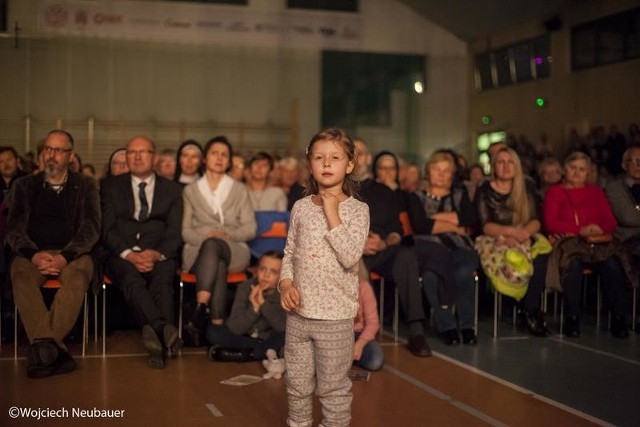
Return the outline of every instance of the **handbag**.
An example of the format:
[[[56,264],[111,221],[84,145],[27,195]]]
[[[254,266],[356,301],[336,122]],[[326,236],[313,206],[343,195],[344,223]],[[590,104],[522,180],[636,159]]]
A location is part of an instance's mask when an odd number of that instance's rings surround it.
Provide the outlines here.
[[[608,243],[613,240],[613,236],[608,233],[598,233],[600,234],[584,235],[580,236],[583,240],[589,244],[597,244]],[[580,228],[579,220],[576,208],[567,190],[565,189],[565,194],[574,211],[574,218],[576,226]]]

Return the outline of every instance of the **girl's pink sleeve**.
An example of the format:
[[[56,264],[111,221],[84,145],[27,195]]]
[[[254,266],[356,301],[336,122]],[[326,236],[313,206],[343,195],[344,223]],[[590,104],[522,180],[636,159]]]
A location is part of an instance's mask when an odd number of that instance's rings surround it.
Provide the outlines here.
[[[617,222],[607,197],[602,189],[598,187],[595,187],[598,194],[598,199],[597,205],[600,209],[601,224],[599,224],[602,229],[604,233],[612,234],[616,230],[617,226]]]

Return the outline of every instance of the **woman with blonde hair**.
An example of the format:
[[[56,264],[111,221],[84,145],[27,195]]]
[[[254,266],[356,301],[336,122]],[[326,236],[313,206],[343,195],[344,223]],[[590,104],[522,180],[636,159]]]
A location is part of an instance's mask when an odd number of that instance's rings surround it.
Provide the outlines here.
[[[543,255],[534,256],[531,247],[537,243],[544,243],[545,252],[549,252],[547,239],[538,234],[541,227],[538,198],[534,190],[527,185],[520,160],[516,152],[510,148],[501,148],[492,159],[492,179],[483,183],[478,189],[475,200],[482,234],[476,241],[476,248],[479,252],[482,266],[494,287],[503,293],[511,285],[517,290],[512,294],[507,294],[521,301],[519,313],[521,319],[531,334],[538,336],[546,336],[548,332],[543,313],[540,309],[540,295],[544,289],[547,257]],[[498,286],[507,283],[506,287]],[[518,258],[522,262],[514,262]]]

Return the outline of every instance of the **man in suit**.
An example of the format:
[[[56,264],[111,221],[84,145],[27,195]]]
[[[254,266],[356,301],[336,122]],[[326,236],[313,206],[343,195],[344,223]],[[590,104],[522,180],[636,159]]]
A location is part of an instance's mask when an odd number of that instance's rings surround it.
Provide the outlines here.
[[[73,371],[77,365],[62,342],[74,324],[84,300],[84,296],[93,273],[94,266],[89,253],[99,238],[100,228],[100,211],[98,191],[95,180],[69,170],[69,165],[74,155],[74,142],[72,136],[64,130],[52,130],[46,137],[43,148],[44,172],[19,178],[13,185],[9,197],[11,204],[8,219],[7,241],[15,255],[10,270],[15,302],[31,344],[27,359],[27,375],[33,379]],[[56,293],[50,308],[46,307],[40,288],[48,277],[58,279],[63,285]]]
[[[150,355],[149,363],[152,368],[163,368],[165,348],[170,354],[177,350],[181,343],[178,337],[178,331],[174,324],[173,287],[176,271],[176,261],[181,245],[181,232],[183,209],[181,185],[153,173],[156,146],[148,137],[136,136],[127,144],[126,154],[129,173],[108,178],[102,183],[101,192],[103,215],[102,241],[109,253],[105,263],[106,273],[122,291],[128,304],[141,325],[143,342]]]

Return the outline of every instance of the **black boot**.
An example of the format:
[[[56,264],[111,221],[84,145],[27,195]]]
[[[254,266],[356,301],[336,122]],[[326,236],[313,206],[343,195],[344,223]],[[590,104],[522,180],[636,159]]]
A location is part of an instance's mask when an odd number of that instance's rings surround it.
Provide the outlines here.
[[[628,338],[629,334],[626,321],[623,316],[613,316],[611,323],[610,331],[613,337],[624,339]]]
[[[217,346],[212,346],[208,352],[208,356],[209,360],[223,362],[246,362],[255,361],[256,359],[254,356],[252,349],[241,349],[225,348]]]
[[[580,322],[578,317],[574,316],[566,316],[563,327],[563,335],[570,338],[576,338],[580,337]]]
[[[203,303],[199,303],[196,307],[186,326],[186,331],[189,336],[188,341],[191,346],[199,347],[205,344],[204,335],[208,320],[207,306]]]
[[[526,310],[522,310],[520,314],[522,323],[526,326],[527,330],[533,335],[543,337],[547,336],[549,333],[544,317],[544,313],[542,311],[538,310],[534,312],[527,312]]]

